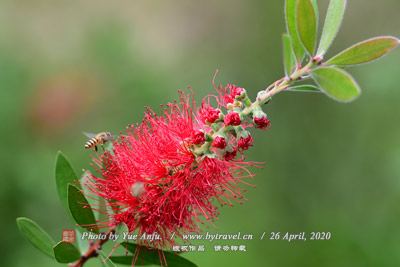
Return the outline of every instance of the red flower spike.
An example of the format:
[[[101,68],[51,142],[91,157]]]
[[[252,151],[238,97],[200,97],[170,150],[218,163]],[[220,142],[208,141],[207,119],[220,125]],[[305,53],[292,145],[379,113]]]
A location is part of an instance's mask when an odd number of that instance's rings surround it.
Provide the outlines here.
[[[238,143],[238,148],[243,150],[247,150],[251,145],[252,147],[253,139],[249,134],[247,138],[241,137],[239,138]]]
[[[237,126],[241,124],[241,122],[240,115],[236,112],[230,112],[232,113],[228,113],[224,118],[224,121],[225,125],[230,125]]]
[[[218,136],[217,136],[212,143],[212,146],[217,148],[224,149],[226,146],[226,139],[222,137]]]
[[[235,150],[222,155],[223,151],[218,150],[214,151],[216,158],[196,157],[189,146],[197,132],[207,126],[192,112],[195,108],[193,101],[190,105],[188,97],[181,93],[179,103],[168,104],[168,108],[163,110],[162,115],[158,116],[149,107],[142,123],[129,126],[126,134],[114,141],[112,151],[107,151],[94,160],[98,174],[85,175],[83,185],[87,197],[105,199],[97,206],[90,207],[104,213],[108,210],[115,211],[106,218],[98,221],[99,226],[103,228],[115,226],[122,222],[126,223],[130,232],[137,231],[140,237],[143,233],[150,234],[157,232],[162,240],[138,240],[139,246],[150,246],[161,249],[165,247],[169,248],[177,242],[175,238],[171,240],[172,232],[177,237],[182,237],[182,233],[200,232],[199,225],[206,221],[211,223],[217,219],[218,213],[217,208],[212,203],[218,202],[224,205],[230,205],[238,199],[243,198],[239,184],[245,183],[244,178],[254,177],[246,168],[250,166],[259,166],[254,163],[230,161],[235,158]],[[216,137],[213,144],[222,148],[226,146],[226,140],[221,137]]]
[[[198,131],[192,135],[191,139],[194,144],[202,144],[205,140],[205,136],[204,132],[200,131]]]

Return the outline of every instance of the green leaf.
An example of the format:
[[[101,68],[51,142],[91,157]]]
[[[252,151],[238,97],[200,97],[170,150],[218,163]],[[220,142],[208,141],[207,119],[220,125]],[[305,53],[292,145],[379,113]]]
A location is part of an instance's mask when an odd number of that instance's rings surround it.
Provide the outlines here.
[[[72,184],[68,184],[68,202],[69,210],[73,218],[77,225],[78,225],[84,229],[83,226],[90,228],[92,228],[95,233],[99,232],[94,215],[86,198],[78,188]]]
[[[133,256],[129,255],[131,256],[111,256],[110,259],[113,262],[118,264],[131,265],[132,265],[133,260]],[[148,261],[146,261],[140,258],[138,258],[136,262],[136,266],[142,266],[149,265],[153,265],[153,263]],[[170,266],[169,263],[168,266]]]
[[[313,58],[316,44],[317,26],[317,19],[315,9],[311,1],[309,0],[297,0],[296,11],[296,18],[298,33],[301,41],[304,47],[309,54]]]
[[[286,0],[285,10],[286,20],[287,31],[291,39],[293,52],[298,63],[299,64],[300,64],[304,55],[304,49],[299,38],[297,29],[296,20],[296,0]]]
[[[86,239],[82,239],[83,232],[77,229],[76,228],[77,237],[79,238],[76,238],[77,245],[79,250],[82,254],[88,250],[90,246],[89,243],[90,242]]]
[[[100,259],[101,259],[103,265],[107,267],[116,267],[116,266],[110,258],[110,256],[108,259],[107,257],[103,251],[98,251]],[[105,260],[106,258],[107,258],[107,260]]]
[[[319,13],[318,8],[317,1],[315,0],[311,0],[311,2],[313,6],[315,12],[317,24],[318,24]]]
[[[319,88],[315,86],[311,85],[300,85],[298,86],[289,87],[285,90],[288,91],[305,92],[321,92]]]
[[[294,68],[296,64],[294,56],[292,50],[291,40],[289,35],[287,34],[283,34],[283,42],[284,60],[285,72],[287,77],[290,77],[292,69]]]
[[[55,245],[53,249],[54,251],[54,255],[57,261],[61,263],[69,263],[74,262],[80,259],[80,253],[78,249],[71,243],[65,243],[61,241],[56,245]]]
[[[34,246],[41,251],[52,258],[54,258],[53,249],[55,242],[40,226],[33,221],[24,217],[20,217],[16,219],[19,230],[24,237]]]
[[[124,240],[123,239],[123,234],[125,233],[129,233],[129,229],[125,223],[121,223],[117,225],[115,229],[115,234],[120,236],[118,237],[119,238],[115,241],[120,243],[126,241]]]
[[[383,36],[370,39],[356,44],[348,48],[332,58],[324,64],[329,64],[343,66],[354,65],[366,63],[376,59],[384,55],[390,51],[397,46],[400,42],[400,40],[394,37],[390,36]]]
[[[317,55],[322,57],[328,49],[332,43],[340,27],[344,14],[347,0],[331,0],[328,9],[324,26],[320,41],[318,50]]]
[[[77,181],[79,180],[77,175],[76,175],[69,162],[63,154],[59,151],[57,155],[55,175],[56,179],[56,184],[59,196],[61,202],[68,211],[68,198],[67,194],[68,184],[77,184],[73,181]],[[79,184],[76,185],[80,188]]]
[[[162,251],[161,253],[163,253],[168,265],[169,266],[173,266],[192,267],[197,266],[197,265],[183,257],[172,252],[166,251]],[[161,265],[159,254],[160,253],[155,249],[151,250],[144,247],[140,247],[140,251],[138,256],[138,260],[142,258],[145,262],[149,262],[156,265]],[[137,244],[131,243],[125,243],[124,245],[128,244],[127,245],[127,250],[132,253],[136,253],[135,252],[137,248]]]
[[[347,102],[354,100],[359,95],[361,91],[359,87],[355,81],[350,74],[343,70],[337,68],[331,67],[321,67],[310,71],[311,72],[312,77],[324,93],[338,101]]]

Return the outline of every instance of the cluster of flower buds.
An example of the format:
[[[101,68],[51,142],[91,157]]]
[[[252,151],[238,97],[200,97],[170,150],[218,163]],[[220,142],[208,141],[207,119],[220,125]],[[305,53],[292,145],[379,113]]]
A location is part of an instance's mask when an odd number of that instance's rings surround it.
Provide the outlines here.
[[[270,125],[270,120],[267,119],[267,115],[262,111],[261,104],[257,102],[253,103],[249,98],[245,89],[229,83],[224,89],[221,85],[217,88],[219,96],[216,96],[218,108],[213,108],[210,104],[210,98],[215,96],[209,96],[204,99],[202,105],[197,112],[197,116],[203,125],[203,127],[194,133],[192,137],[193,151],[195,155],[202,156],[222,158],[226,160],[235,160],[238,152],[243,154],[243,151],[248,149],[252,145],[253,141],[250,132],[245,129],[252,127],[267,130]],[[252,123],[248,123],[246,119],[248,116]],[[226,115],[221,109],[226,109]]]

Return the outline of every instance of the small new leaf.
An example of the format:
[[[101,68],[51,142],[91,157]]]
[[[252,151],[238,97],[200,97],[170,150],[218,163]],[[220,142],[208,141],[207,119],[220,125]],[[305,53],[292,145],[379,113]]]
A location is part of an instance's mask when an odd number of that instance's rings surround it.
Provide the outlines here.
[[[370,39],[356,44],[348,48],[332,58],[325,63],[327,65],[332,65],[345,66],[361,64],[369,62],[381,57],[389,52],[399,44],[400,40],[394,37],[390,36],[383,36]]]
[[[305,52],[298,35],[297,27],[296,22],[296,0],[286,0],[285,10],[286,20],[287,31],[291,39],[293,52],[295,56],[297,63],[300,64],[304,55]]]
[[[336,35],[339,30],[344,14],[347,0],[331,0],[328,9],[324,26],[320,41],[318,50],[317,54],[320,58],[324,55],[332,43]]]
[[[313,3],[309,0],[297,0],[296,10],[296,14],[297,28],[300,39],[305,49],[309,54],[312,58],[314,56],[315,46],[316,46],[317,26],[317,21],[316,12]]]
[[[29,219],[24,217],[19,217],[21,218],[17,218],[17,225],[22,235],[34,246],[45,254],[54,259],[53,248],[55,242],[40,226],[33,221]]]
[[[65,243],[61,241],[56,245],[55,245],[53,249],[54,251],[54,255],[57,261],[61,263],[69,263],[74,262],[80,259],[80,253],[78,249],[71,243]]]
[[[82,193],[80,189],[70,183],[68,186],[68,202],[69,210],[76,224],[85,229],[84,227],[93,229],[94,233],[98,233],[98,227],[94,215],[86,198]]]
[[[298,86],[289,87],[285,90],[287,91],[304,92],[317,92],[317,93],[321,92],[319,88],[315,86],[311,85],[300,85]]]
[[[312,77],[324,93],[338,101],[344,102],[348,102],[353,100],[358,97],[361,91],[358,85],[349,73],[341,69],[336,68],[332,67],[322,67],[312,70],[311,73]]]
[[[73,181],[77,181],[79,180],[77,176],[71,166],[69,162],[63,154],[59,151],[57,155],[55,173],[56,183],[58,194],[62,204],[63,204],[66,209],[68,209],[68,198],[67,194],[68,184],[77,184]],[[80,187],[80,185],[76,186]]]

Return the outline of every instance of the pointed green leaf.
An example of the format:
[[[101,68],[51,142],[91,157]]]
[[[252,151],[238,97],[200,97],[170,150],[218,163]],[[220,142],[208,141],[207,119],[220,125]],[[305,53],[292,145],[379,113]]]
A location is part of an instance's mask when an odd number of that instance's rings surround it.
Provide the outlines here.
[[[115,229],[115,234],[120,236],[118,238],[115,242],[119,242],[120,243],[126,241],[124,240],[123,239],[124,233],[129,233],[129,229],[125,223],[121,223],[117,225]]]
[[[289,91],[302,92],[321,92],[319,88],[315,86],[311,85],[300,85],[298,86],[289,87],[285,90]]]
[[[94,233],[98,233],[98,229],[94,215],[86,198],[78,188],[72,184],[68,184],[68,202],[69,210],[76,224],[85,229],[84,227],[93,229]]]
[[[89,245],[89,241],[86,239],[82,239],[82,236],[83,232],[77,229],[75,230],[77,235],[76,242],[77,245],[79,250],[82,254],[88,250],[90,246]]]
[[[316,17],[316,21],[318,25],[319,12],[318,9],[317,1],[315,0],[311,0],[311,2],[313,6],[315,13]]]
[[[168,266],[173,266],[192,267],[197,266],[197,265],[183,257],[172,252],[167,251],[163,251],[159,253],[163,253],[167,262]],[[149,249],[144,247],[140,247],[141,252],[140,250],[139,254],[138,259],[142,259],[146,262],[150,262],[153,264],[157,265],[161,265],[161,264],[158,251],[156,249],[152,250]],[[132,253],[136,253],[135,252],[137,248],[137,244],[131,243],[125,243],[124,245],[128,244],[127,245],[127,250]]]
[[[295,67],[296,63],[292,50],[291,40],[288,34],[283,34],[283,43],[284,59],[285,73],[287,77],[290,77],[292,69]]]
[[[69,263],[74,262],[80,259],[80,253],[78,249],[71,243],[65,243],[61,241],[56,245],[55,245],[53,249],[54,251],[54,255],[56,259],[59,263]]]
[[[324,26],[320,41],[318,50],[317,55],[322,57],[328,49],[332,43],[340,27],[344,14],[347,0],[331,0],[328,9]]]
[[[53,247],[55,243],[53,239],[37,224],[33,221],[25,217],[21,217],[16,219],[19,230],[24,237],[34,246],[41,251],[52,258],[54,258]]]
[[[358,97],[361,91],[359,87],[355,81],[350,74],[343,70],[337,68],[331,67],[322,67],[312,70],[311,73],[312,77],[324,93],[338,101],[347,102],[351,101]]]
[[[67,194],[68,184],[77,184],[73,181],[77,181],[79,180],[77,175],[76,175],[69,162],[63,154],[59,151],[57,155],[55,175],[56,179],[56,184],[59,196],[60,199],[65,208],[68,209],[68,199]],[[80,187],[79,183],[77,186]]]
[[[111,256],[110,259],[113,262],[119,264],[127,265],[131,266],[133,261],[133,256],[129,255],[131,256]],[[153,265],[153,263],[148,261],[146,261],[140,258],[138,258],[135,266],[140,266]],[[170,266],[169,263],[168,266]]]
[[[286,20],[287,31],[291,39],[293,52],[298,63],[299,64],[300,64],[304,55],[304,49],[299,38],[297,29],[296,20],[296,0],[286,0],[285,10]]]
[[[298,33],[301,41],[304,47],[310,56],[314,56],[315,46],[316,46],[317,24],[317,19],[315,9],[311,1],[309,0],[297,0],[296,11],[296,18]]]
[[[100,259],[101,259],[103,266],[110,267],[116,267],[116,266],[110,258],[111,257],[107,258],[107,257],[103,251],[98,251]]]
[[[366,63],[376,59],[384,55],[390,51],[398,45],[400,44],[400,40],[394,37],[390,36],[383,36],[370,39],[356,44],[348,48],[332,58],[324,64],[341,65],[354,65]]]

